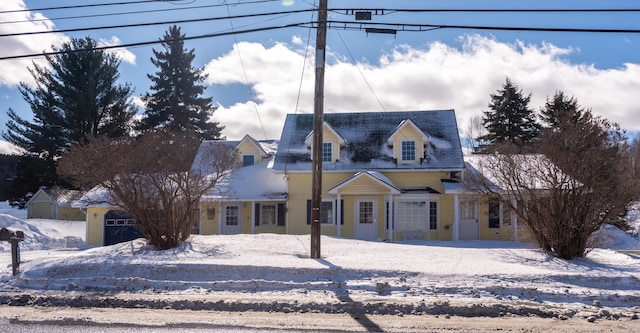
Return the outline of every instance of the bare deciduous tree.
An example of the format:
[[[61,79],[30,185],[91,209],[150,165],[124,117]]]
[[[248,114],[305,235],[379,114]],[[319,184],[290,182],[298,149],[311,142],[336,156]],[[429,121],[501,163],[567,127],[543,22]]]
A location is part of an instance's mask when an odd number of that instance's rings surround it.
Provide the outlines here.
[[[518,155],[519,148],[508,146],[497,146],[499,153],[477,156],[474,165],[478,172],[469,172],[466,179],[470,188],[492,196],[498,196],[511,204],[518,217],[518,221],[529,229],[533,238],[543,250],[561,258],[570,259],[585,256],[590,250],[589,237],[604,224],[617,222],[630,203],[637,199],[640,189],[638,181],[638,168],[632,167],[630,150],[622,133],[616,126],[601,119],[592,119],[587,123],[591,125],[566,131],[544,130],[536,145],[537,154]]]
[[[196,134],[187,134],[173,135],[162,132],[150,131],[137,138],[121,138],[117,139],[97,138],[84,145],[76,145],[60,159],[58,173],[70,178],[78,186],[86,188],[98,185],[108,194],[100,199],[113,206],[119,207],[135,217],[137,227],[143,234],[151,245],[159,249],[175,248],[188,238],[197,222],[197,211],[201,197],[237,168],[238,164],[237,150],[232,146],[224,144],[205,145],[198,151],[201,143]]]

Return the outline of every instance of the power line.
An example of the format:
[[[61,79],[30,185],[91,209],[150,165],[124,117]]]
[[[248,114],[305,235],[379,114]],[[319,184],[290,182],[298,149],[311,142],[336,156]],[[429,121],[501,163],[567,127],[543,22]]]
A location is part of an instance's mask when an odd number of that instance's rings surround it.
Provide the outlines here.
[[[0,37],[10,37],[45,34],[58,33],[63,33],[98,30],[113,29],[150,26],[159,25],[169,25],[183,23],[192,23],[210,21],[256,17],[277,15],[301,13],[312,11],[315,9],[300,9],[302,10],[297,10],[274,12],[260,13],[229,16],[215,17],[192,19],[177,20],[156,22],[140,23],[115,25],[95,27],[79,28],[61,29],[57,30],[37,31],[0,34]]]
[[[543,27],[520,27],[498,26],[453,25],[425,24],[395,23],[383,23],[369,22],[365,23],[357,21],[337,21],[333,20],[328,22],[331,29],[356,30],[366,30],[368,26],[373,26],[382,27],[390,32],[401,31],[418,32],[422,32],[440,29],[458,29],[481,30],[510,31],[545,32],[565,32],[588,33],[640,33],[640,29],[614,29],[592,28],[565,28]]]
[[[43,56],[47,56],[78,52],[84,52],[102,50],[131,47],[150,45],[166,42],[165,40],[156,40],[152,41],[148,41],[115,45],[97,47],[90,49],[84,49],[65,51],[55,51],[21,55],[8,56],[0,57],[0,61],[4,60],[8,60],[30,58]],[[277,26],[273,26],[242,30],[230,31],[194,36],[186,36],[177,40],[191,40],[226,36],[236,34],[241,34],[290,28],[295,27],[309,27],[312,22],[303,22],[301,23],[294,23]]]
[[[13,10],[0,11],[0,14],[11,13],[23,12],[40,11],[61,10],[66,9],[72,9],[94,7],[98,7],[120,5],[126,5],[146,3],[153,2],[171,2],[171,0],[138,0],[140,1],[119,2],[115,2],[94,4],[74,5],[66,6],[50,7],[25,9]]]
[[[8,24],[32,22],[49,21],[57,21],[75,19],[80,19],[104,17],[130,15],[163,12],[184,11],[189,10],[220,7],[226,4],[215,4],[213,5],[205,5],[185,7],[156,9],[134,11],[120,12],[97,14],[85,15],[69,16],[50,18],[33,19],[9,21],[0,22],[0,24]],[[235,5],[245,5],[254,4],[277,1],[280,0],[256,0],[252,1],[246,1],[240,2]]]

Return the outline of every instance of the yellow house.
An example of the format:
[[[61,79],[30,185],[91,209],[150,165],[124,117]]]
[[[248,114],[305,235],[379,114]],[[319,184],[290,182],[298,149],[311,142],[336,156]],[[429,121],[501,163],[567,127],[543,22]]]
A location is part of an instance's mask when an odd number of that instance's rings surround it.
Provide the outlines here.
[[[287,194],[286,181],[283,175],[274,173],[272,169],[273,163],[273,154],[277,146],[277,141],[258,141],[247,134],[241,141],[205,141],[201,144],[200,151],[196,156],[194,165],[206,165],[200,160],[203,152],[210,151],[210,145],[232,145],[238,152],[240,167],[208,193],[202,197],[200,205],[198,233],[203,234],[271,233],[287,233],[286,222],[286,208]]]
[[[36,218],[62,220],[85,221],[85,213],[80,209],[72,206],[73,202],[79,199],[84,194],[80,191],[56,188],[41,187],[30,199],[26,204],[27,212],[27,218]]]
[[[324,115],[322,154],[322,181],[321,230],[323,235],[368,240],[387,240],[392,241],[418,239],[449,240],[518,240],[517,222],[505,204],[466,190],[462,184],[462,178],[467,169],[462,152],[454,110],[430,111],[332,113]],[[204,235],[247,233],[310,234],[311,183],[313,114],[288,114],[279,140],[259,141],[247,135],[240,141],[203,141],[193,164],[194,168],[206,165],[206,157],[211,145],[230,145],[237,150],[239,168],[200,199],[199,222],[193,232]],[[119,241],[111,236],[126,234],[119,229],[133,231],[135,219],[111,207],[96,205],[87,208],[87,242],[91,245],[104,245]]]
[[[325,114],[323,126],[321,230],[323,235],[368,240],[390,240],[433,239],[438,240],[513,239],[513,224],[507,221],[510,216],[492,214],[496,208],[495,203],[464,189],[461,180],[465,167],[454,110],[342,113]],[[293,234],[306,234],[310,232],[311,181],[313,114],[289,114],[286,119],[276,155],[273,171],[287,177],[287,232]]]

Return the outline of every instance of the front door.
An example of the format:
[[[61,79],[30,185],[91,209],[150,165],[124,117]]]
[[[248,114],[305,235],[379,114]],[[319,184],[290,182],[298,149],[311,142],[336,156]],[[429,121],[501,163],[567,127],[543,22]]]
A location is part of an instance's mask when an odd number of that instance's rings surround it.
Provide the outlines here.
[[[355,210],[354,214],[355,220],[355,238],[363,240],[378,240],[377,228],[378,226],[377,219],[377,200],[374,198],[361,198],[355,200]]]
[[[241,234],[241,221],[240,206],[236,205],[229,205],[224,208],[222,219],[222,223],[221,234]]]
[[[479,232],[478,209],[478,200],[461,200],[459,207],[459,240],[475,240],[479,239]]]

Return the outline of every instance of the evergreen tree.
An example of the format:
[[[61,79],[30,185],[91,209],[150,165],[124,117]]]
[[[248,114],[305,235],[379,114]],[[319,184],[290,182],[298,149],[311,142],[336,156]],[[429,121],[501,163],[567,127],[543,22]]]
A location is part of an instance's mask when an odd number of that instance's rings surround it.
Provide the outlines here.
[[[116,137],[129,134],[135,110],[128,100],[131,94],[131,86],[115,84],[119,77],[118,68],[121,61],[115,56],[96,49],[97,43],[88,37],[83,39],[74,39],[58,48],[54,47],[58,54],[46,56],[49,66],[35,65],[29,69],[36,85],[32,87],[24,83],[20,84],[19,90],[33,113],[33,121],[22,118],[13,109],[8,111],[9,120],[6,125],[7,130],[1,134],[4,139],[22,148],[25,152],[18,164],[17,176],[12,182],[12,193],[16,198],[35,192],[41,186],[62,185],[55,172],[57,159],[74,143],[82,142],[87,136],[103,136]]]
[[[568,126],[587,123],[590,121],[590,112],[579,106],[575,98],[565,96],[563,92],[559,91],[554,94],[554,96],[546,101],[544,109],[542,108],[540,116],[543,126],[558,131],[564,129]]]
[[[531,97],[530,93],[526,98],[521,91],[507,78],[501,89],[495,94],[491,94],[491,101],[488,106],[491,110],[483,112],[483,123],[488,133],[478,138],[478,140],[486,141],[491,145],[499,143],[508,143],[522,147],[533,141],[539,133],[540,128],[536,121],[536,116],[533,109],[528,106]]]
[[[194,49],[187,51],[184,47],[184,40],[185,35],[181,34],[180,28],[174,25],[170,27],[163,37],[162,44],[164,51],[153,50],[155,58],[150,60],[158,69],[157,73],[147,75],[152,82],[151,90],[154,92],[143,95],[142,99],[146,106],[144,117],[137,125],[137,129],[141,131],[152,129],[167,129],[172,132],[179,133],[187,131],[195,131],[203,139],[219,139],[222,128],[217,122],[209,121],[216,108],[212,106],[212,98],[202,97],[205,87],[203,83],[207,77],[202,68],[194,68],[191,64],[195,57]]]

